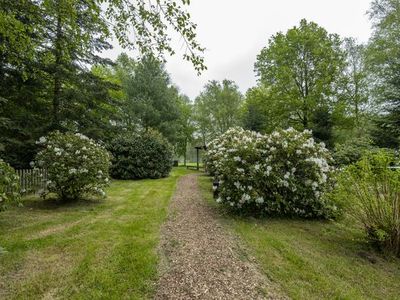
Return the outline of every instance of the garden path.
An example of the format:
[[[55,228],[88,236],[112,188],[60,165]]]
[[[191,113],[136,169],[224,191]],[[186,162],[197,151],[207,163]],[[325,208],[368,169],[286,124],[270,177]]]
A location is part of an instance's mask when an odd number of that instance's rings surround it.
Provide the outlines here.
[[[203,199],[199,189],[196,174],[191,174],[183,177],[179,180],[175,194],[170,205],[169,217],[162,230],[162,234],[160,250],[162,257],[160,271],[161,275],[156,294],[156,299],[283,299],[272,283],[267,280],[265,276],[261,274],[255,263],[244,254],[242,247],[232,233],[228,232],[219,222],[217,213]]]

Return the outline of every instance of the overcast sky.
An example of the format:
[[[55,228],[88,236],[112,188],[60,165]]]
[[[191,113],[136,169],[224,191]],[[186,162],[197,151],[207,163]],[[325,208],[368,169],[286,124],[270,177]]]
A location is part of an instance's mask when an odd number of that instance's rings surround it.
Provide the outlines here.
[[[179,87],[181,92],[193,99],[197,96],[207,81],[215,79],[217,80],[230,79],[235,81],[243,93],[257,83],[253,67],[257,55],[266,44],[270,36],[279,31],[284,31],[298,24],[302,18],[315,22],[326,29],[331,33],[337,33],[343,37],[354,37],[360,42],[367,42],[371,32],[371,25],[366,13],[369,8],[371,0],[191,0],[191,4],[188,8],[193,20],[198,26],[198,39],[206,50],[204,54],[208,70],[198,77],[190,63],[182,61],[181,52],[168,59],[167,69],[171,76],[174,83]],[[121,51],[118,46],[106,55],[114,59]],[[181,43],[178,39],[175,46],[179,49]]]

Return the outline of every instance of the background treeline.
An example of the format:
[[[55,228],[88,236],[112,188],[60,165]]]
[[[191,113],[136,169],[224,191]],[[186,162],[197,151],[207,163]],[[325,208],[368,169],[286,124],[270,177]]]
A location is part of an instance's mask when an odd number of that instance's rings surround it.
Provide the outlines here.
[[[220,87],[215,81],[206,86],[205,90],[196,100],[196,111],[198,115],[200,133],[209,140],[224,132],[229,126],[242,125],[244,128],[268,134],[277,128],[293,127],[299,130],[310,129],[317,140],[325,142],[328,148],[334,151],[338,163],[347,163],[357,160],[363,151],[375,147],[397,148],[399,144],[400,113],[400,0],[380,0],[372,2],[369,14],[373,27],[373,34],[367,44],[359,44],[355,39],[342,37],[329,33],[317,24],[302,19],[300,24],[284,33],[279,32],[270,38],[267,45],[257,56],[255,70],[259,83],[242,96],[233,82],[225,81]]]
[[[329,33],[317,24],[304,20],[286,32],[280,32],[272,36],[256,58],[255,67],[258,83],[243,96],[232,80],[210,81],[193,102],[179,92],[165,69],[163,62],[153,53],[171,51],[165,31],[146,30],[141,21],[146,21],[154,30],[166,23],[178,24],[177,30],[185,37],[192,49],[203,50],[195,41],[194,26],[180,8],[174,8],[173,1],[163,1],[172,7],[165,12],[171,19],[163,19],[158,10],[147,6],[141,1],[129,1],[133,6],[126,7],[116,0],[101,1],[89,0],[37,0],[12,1],[4,0],[0,5],[0,157],[16,168],[27,167],[37,151],[36,140],[54,130],[80,132],[96,140],[107,142],[121,132],[155,129],[164,135],[173,146],[177,157],[186,157],[187,150],[194,144],[206,144],[235,125],[263,133],[269,133],[277,128],[311,129],[315,139],[324,142],[333,151],[339,164],[352,162],[358,159],[363,151],[376,147],[396,148],[399,144],[400,122],[400,0],[377,0],[372,2],[369,14],[373,27],[373,34],[367,44],[359,44],[356,40]],[[98,56],[101,51],[111,48],[109,41],[113,35],[123,45],[141,50],[141,58],[132,58],[122,53],[115,62]],[[192,61],[198,71],[204,70],[203,60],[189,50],[185,58]],[[135,33],[135,40],[128,40],[129,30]],[[134,10],[143,12],[135,15]]]
[[[182,125],[187,101],[173,86],[161,62],[164,53],[173,54],[174,50],[170,44],[169,28],[173,28],[185,41],[187,48],[183,58],[191,62],[198,72],[205,69],[201,54],[203,50],[196,41],[195,25],[183,7],[188,1],[177,2],[172,0],[150,1],[133,0],[129,1],[111,0],[5,0],[0,3],[0,156],[16,168],[27,167],[37,151],[35,140],[53,130],[81,132],[94,139],[106,142],[117,133],[137,127],[158,129],[176,145],[183,139],[177,133]],[[115,63],[99,55],[102,51],[112,48],[109,42],[114,37],[124,48],[136,50],[143,57],[134,61],[123,54]]]

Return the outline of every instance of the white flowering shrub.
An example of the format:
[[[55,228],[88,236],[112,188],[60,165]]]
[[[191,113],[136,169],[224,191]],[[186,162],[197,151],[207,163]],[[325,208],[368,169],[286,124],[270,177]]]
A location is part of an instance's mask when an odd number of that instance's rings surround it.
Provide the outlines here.
[[[213,169],[216,177],[219,181],[219,197],[217,201],[239,210],[261,212],[272,215],[292,215],[310,218],[325,218],[335,216],[336,206],[324,197],[324,193],[332,188],[331,174],[334,170],[331,166],[332,161],[328,151],[323,144],[315,143],[309,131],[299,132],[291,128],[287,130],[280,130],[268,135],[263,135],[237,128],[229,130],[216,141],[212,143],[206,159]]]
[[[215,176],[220,174],[221,171],[225,171],[224,165],[230,162],[233,158],[236,165],[246,167],[246,162],[250,162],[255,161],[255,158],[249,158],[255,155],[255,140],[263,135],[261,135],[252,131],[245,130],[239,127],[235,127],[230,129],[224,134],[209,143],[206,154],[204,158],[205,166],[208,173]],[[240,161],[237,159],[242,156]]]
[[[78,133],[61,133],[57,131],[49,134],[47,137],[43,137],[37,142],[44,148],[37,154],[34,166],[47,169],[48,174],[47,191],[44,193],[52,192],[57,194],[60,199],[65,200],[75,200],[86,194],[98,194],[105,197],[104,188],[109,184],[109,177],[110,155],[105,149],[94,141],[83,135]]]
[[[15,202],[15,203],[19,202],[20,198],[20,189],[19,178],[14,169],[7,163],[0,159],[0,211],[6,209],[9,204]]]
[[[224,134],[223,136],[216,138],[209,143],[207,147],[207,151],[205,157],[204,155],[203,160],[205,167],[206,172],[210,175],[215,176],[217,171],[217,167],[219,163],[225,154],[224,151],[219,151],[219,148],[227,149],[224,147],[227,146],[228,142],[228,137],[224,138],[223,140]]]

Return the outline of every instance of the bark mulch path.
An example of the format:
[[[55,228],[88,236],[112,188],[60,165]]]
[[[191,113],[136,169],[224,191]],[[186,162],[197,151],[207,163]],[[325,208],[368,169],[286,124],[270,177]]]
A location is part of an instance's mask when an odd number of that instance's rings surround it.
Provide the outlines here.
[[[160,250],[162,259],[160,269],[161,277],[159,281],[155,298],[160,299],[286,299],[278,291],[278,289],[261,274],[254,262],[240,256],[241,248],[236,238],[219,223],[217,214],[202,198],[197,181],[197,175],[191,174],[183,177],[179,180],[175,194],[170,205],[169,218],[163,227]]]

